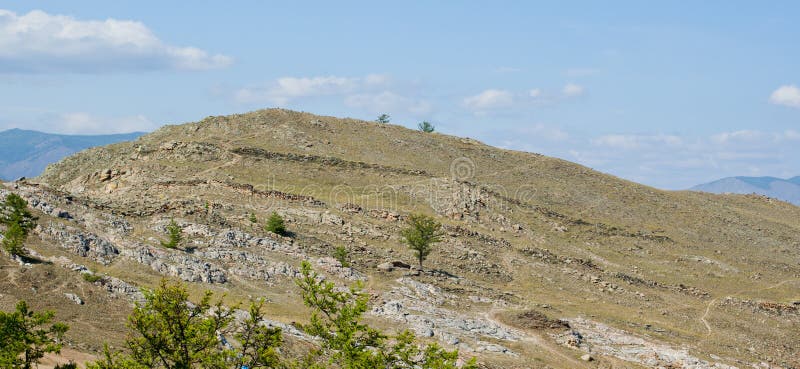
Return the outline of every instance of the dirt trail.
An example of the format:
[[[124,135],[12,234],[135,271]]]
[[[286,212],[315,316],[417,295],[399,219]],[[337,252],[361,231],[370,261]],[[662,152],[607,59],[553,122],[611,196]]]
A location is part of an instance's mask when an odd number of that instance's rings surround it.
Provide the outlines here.
[[[567,363],[569,363],[571,368],[582,367],[586,364],[570,356],[565,354],[560,350],[558,345],[541,336],[539,333],[533,333],[528,330],[521,330],[515,327],[507,325],[496,318],[498,312],[496,309],[492,309],[484,314],[484,318],[506,329],[513,331],[523,331],[523,337],[522,341],[529,343],[545,350],[549,353],[564,360]]]
[[[781,286],[787,283],[793,282],[800,281],[800,279],[794,278],[782,281],[771,286],[755,290],[749,289],[742,290],[722,297],[712,299],[707,305],[704,313],[699,319],[705,326],[708,332],[707,333],[706,338],[710,337],[713,333],[713,328],[706,319],[710,312],[713,305],[720,299],[731,297],[742,294],[746,292],[756,292],[763,291],[776,288]]]

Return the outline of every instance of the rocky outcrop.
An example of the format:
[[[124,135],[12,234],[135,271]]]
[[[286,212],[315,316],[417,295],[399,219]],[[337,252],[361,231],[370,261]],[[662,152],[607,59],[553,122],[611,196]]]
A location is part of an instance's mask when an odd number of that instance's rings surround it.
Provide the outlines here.
[[[513,342],[522,339],[523,334],[513,329],[505,327],[498,323],[488,319],[466,315],[445,307],[445,305],[458,303],[456,296],[446,293],[437,287],[407,278],[401,278],[395,281],[400,285],[383,294],[379,303],[372,309],[371,314],[400,322],[420,336],[436,338],[446,344],[453,345],[464,351],[473,352],[489,351],[514,355],[507,347],[482,341],[488,339]]]
[[[59,246],[72,252],[80,256],[89,258],[102,264],[110,264],[120,253],[119,249],[113,244],[105,239],[94,234],[82,231],[77,228],[56,223],[51,222],[46,225],[37,227],[36,232],[44,239],[49,239],[55,241]]]
[[[682,368],[705,369],[737,369],[737,367],[717,362],[711,362],[692,356],[686,348],[676,348],[663,343],[655,342],[609,326],[582,318],[575,318],[568,321],[572,329],[571,331],[554,335],[557,341],[567,346],[578,348],[585,351],[611,356],[627,361],[655,368]]]
[[[122,254],[138,262],[149,266],[160,274],[176,277],[188,282],[223,283],[227,281],[226,273],[220,268],[199,258],[189,255],[173,253],[146,246],[131,250],[127,250]]]

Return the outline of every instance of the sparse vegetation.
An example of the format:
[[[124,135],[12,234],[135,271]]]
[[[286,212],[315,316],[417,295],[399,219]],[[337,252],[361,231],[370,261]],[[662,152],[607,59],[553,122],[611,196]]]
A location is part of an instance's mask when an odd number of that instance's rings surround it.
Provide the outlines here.
[[[32,215],[27,208],[29,203],[17,194],[11,193],[0,203],[0,224],[5,226],[2,243],[4,250],[13,256],[24,256],[26,253],[24,247],[24,243],[30,231],[35,228],[38,219]]]
[[[82,277],[86,282],[93,283],[97,282],[103,279],[103,277],[97,274],[91,273],[81,273]]]
[[[424,347],[419,347],[412,332],[405,331],[391,337],[376,329],[362,322],[362,316],[368,309],[369,294],[364,293],[360,282],[343,291],[329,281],[321,279],[312,269],[309,263],[304,261],[301,266],[302,277],[296,281],[302,291],[303,299],[306,306],[312,309],[310,324],[303,326],[304,332],[322,338],[321,348],[308,357],[317,359],[311,363],[306,362],[304,367],[326,368],[320,358],[329,356],[338,368],[413,368],[436,369],[455,369],[459,351],[445,351],[435,343]],[[462,367],[466,369],[478,368],[473,359]]]
[[[390,122],[391,117],[387,114],[382,114],[377,117],[376,122],[385,124]]]
[[[61,351],[63,335],[70,328],[62,323],[56,323],[50,324],[54,317],[53,311],[35,312],[30,309],[25,301],[19,301],[13,314],[0,311],[0,368],[19,369],[29,369],[35,366],[46,353],[57,353]]]
[[[166,228],[168,237],[167,241],[162,241],[161,244],[164,248],[175,249],[179,246],[183,239],[183,229],[176,222],[172,218]]]
[[[350,258],[349,253],[346,247],[342,246],[337,246],[334,250],[334,258],[344,267],[349,267],[350,265]]]
[[[431,133],[435,131],[435,126],[429,122],[428,121],[424,121],[418,124],[418,130],[423,131],[421,132]]]
[[[248,220],[253,224],[257,224],[258,223],[258,219],[255,213],[250,213]]]
[[[198,303],[190,303],[189,294],[185,286],[162,281],[160,286],[152,291],[145,291],[145,301],[137,304],[129,318],[128,326],[134,333],[126,340],[126,347],[131,353],[113,353],[106,347],[105,358],[89,366],[89,368],[100,369],[122,368],[127,369],[161,368],[168,369],[201,368],[277,368],[280,361],[276,349],[282,342],[281,329],[271,328],[264,324],[263,301],[251,301],[248,317],[239,325],[234,324],[233,314],[238,305],[228,308],[222,305],[222,299],[212,303],[213,294],[208,290]],[[235,341],[228,342],[229,338]]]
[[[274,233],[278,235],[284,236],[288,235],[284,220],[277,212],[273,212],[268,219],[265,229],[270,232]]]
[[[271,328],[265,324],[262,301],[251,302],[247,318],[237,324],[233,315],[238,306],[227,308],[219,301],[212,303],[212,293],[207,291],[199,303],[191,303],[185,286],[163,281],[155,291],[145,291],[145,301],[137,304],[129,319],[129,327],[134,331],[125,344],[130,353],[113,352],[106,346],[104,358],[88,365],[88,369],[138,369],[153,368],[176,369],[199,368],[232,369],[253,368],[307,368],[312,369],[349,368],[353,369],[388,368],[457,369],[458,351],[447,351],[435,344],[420,346],[412,333],[405,331],[391,337],[362,322],[362,316],[368,309],[369,294],[364,293],[360,282],[344,291],[320,277],[306,261],[301,264],[302,277],[295,281],[302,291],[304,304],[312,310],[310,324],[301,327],[305,332],[321,339],[320,345],[299,361],[278,354],[283,342],[281,328]],[[476,361],[472,359],[460,368],[477,369]]]
[[[408,226],[401,231],[401,236],[410,249],[414,251],[419,264],[421,270],[423,267],[423,263],[432,250],[434,244],[439,242],[443,239],[442,225],[432,217],[422,214],[411,214],[408,219]]]

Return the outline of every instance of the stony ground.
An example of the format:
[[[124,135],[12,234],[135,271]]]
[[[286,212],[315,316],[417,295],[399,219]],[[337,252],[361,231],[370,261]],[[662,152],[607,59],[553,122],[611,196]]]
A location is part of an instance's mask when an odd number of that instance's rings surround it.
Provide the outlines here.
[[[88,150],[52,166],[40,178],[5,184],[0,195],[12,190],[27,198],[41,218],[29,245],[40,262],[28,264],[3,260],[0,307],[8,310],[18,298],[32,301],[34,306],[53,309],[74,327],[69,334],[71,348],[83,354],[97,353],[103,340],[118,344],[124,337],[124,318],[143,287],[151,287],[162,277],[185,281],[196,295],[207,289],[225,293],[231,303],[253,296],[266,296],[271,318],[299,343],[307,339],[291,325],[307,318],[293,280],[301,260],[311,260],[316,269],[343,286],[361,280],[372,295],[370,321],[388,330],[406,329],[477,358],[488,368],[660,367],[669,368],[800,368],[800,208],[767,198],[661,191],[613,178],[565,161],[490,147],[468,139],[412,131],[399,127],[278,110],[267,110],[161,129],[134,142]],[[447,235],[420,271],[397,235],[406,215],[417,212],[435,215],[444,223]],[[186,239],[178,251],[159,246],[171,219],[183,228]],[[263,231],[263,222],[275,210],[287,220],[290,237],[280,237]],[[348,248],[351,267],[345,267],[331,256],[338,245]],[[80,275],[90,273],[102,278],[90,283]]]

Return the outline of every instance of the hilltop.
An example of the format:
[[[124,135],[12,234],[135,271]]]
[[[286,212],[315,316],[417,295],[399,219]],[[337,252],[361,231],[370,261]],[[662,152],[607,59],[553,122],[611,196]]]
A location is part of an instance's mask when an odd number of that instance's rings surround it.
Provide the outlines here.
[[[72,154],[91,147],[100,146],[123,141],[127,141],[135,139],[145,133],[138,132],[126,134],[102,135],[61,135],[21,129],[12,129],[0,132],[0,179],[12,180],[22,177],[33,177],[42,173],[46,166]]]
[[[96,354],[102,339],[119,342],[124,335],[124,317],[140,287],[152,287],[163,276],[187,282],[195,293],[208,289],[226,292],[232,302],[250,296],[265,296],[270,317],[301,341],[307,339],[291,325],[308,319],[292,280],[301,260],[309,259],[319,271],[343,285],[362,279],[372,296],[371,320],[387,329],[410,328],[421,336],[480,359],[486,368],[663,367],[723,368],[732,367],[797,367],[800,338],[800,207],[760,196],[663,191],[610,176],[573,163],[536,154],[498,149],[471,139],[420,132],[393,125],[273,109],[235,115],[210,117],[199,122],[164,127],[135,141],[88,149],[49,166],[39,178],[7,184],[4,191],[18,191],[32,203],[41,218],[30,247],[51,263],[22,266],[3,261],[8,277],[0,282],[0,308],[8,309],[16,298],[25,298],[38,308],[50,307],[75,328],[67,335],[74,350]],[[447,239],[435,248],[422,272],[407,267],[414,259],[397,235],[410,213],[432,214],[445,225]],[[159,246],[171,218],[181,225],[186,235],[186,250],[169,250]],[[261,225],[274,210],[286,219],[290,238],[265,233]],[[337,246],[346,246],[352,266],[344,266],[332,257]],[[79,271],[90,269],[105,277],[94,284],[81,279]],[[63,294],[72,293],[86,300],[84,305],[71,304]],[[588,352],[593,361],[580,360]]]

